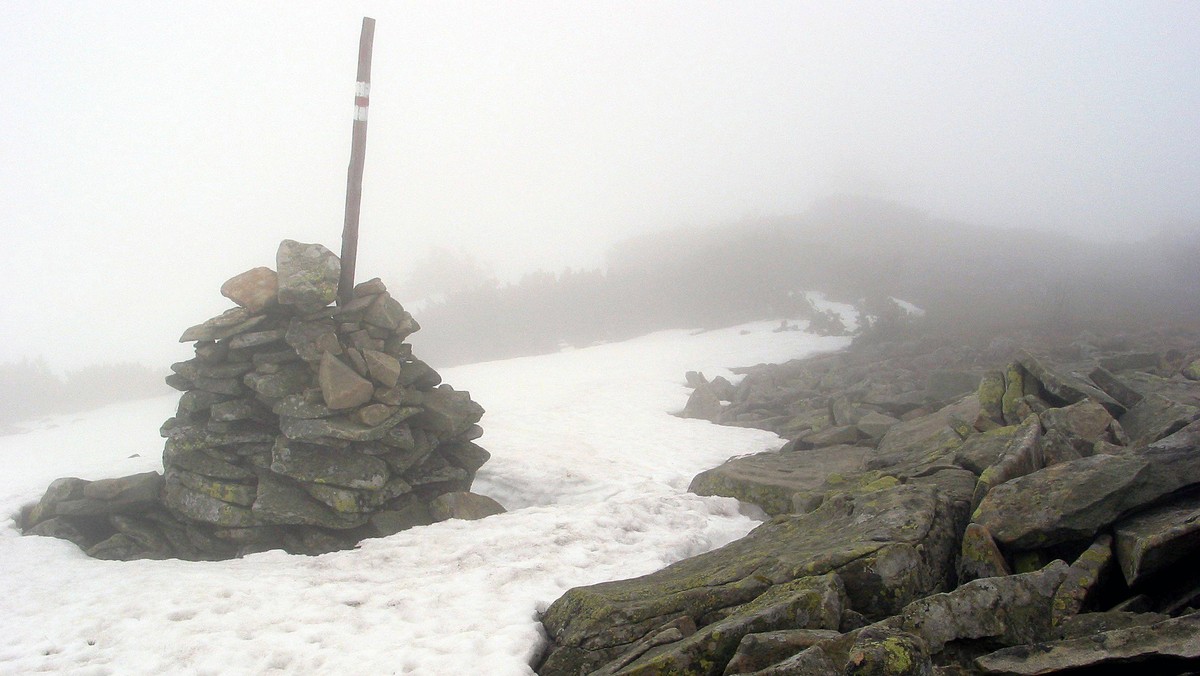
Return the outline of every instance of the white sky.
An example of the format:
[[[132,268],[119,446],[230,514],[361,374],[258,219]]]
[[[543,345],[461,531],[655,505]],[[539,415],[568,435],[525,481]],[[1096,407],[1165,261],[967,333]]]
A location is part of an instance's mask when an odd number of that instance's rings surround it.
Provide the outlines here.
[[[173,343],[183,329],[225,309],[220,282],[252,266],[269,265],[281,238],[321,242],[337,251],[342,223],[358,35],[363,15],[377,20],[358,276],[400,283],[407,263],[435,245],[472,252],[509,280],[530,269],[597,266],[612,242],[649,229],[799,212],[829,192],[862,192],[899,200],[947,218],[994,225],[1039,227],[1103,238],[1129,238],[1200,217],[1200,2],[817,3],[813,2],[424,2],[0,2],[0,221],[5,289],[0,292],[0,362],[41,354],[59,368],[129,358],[160,365],[189,355]]]

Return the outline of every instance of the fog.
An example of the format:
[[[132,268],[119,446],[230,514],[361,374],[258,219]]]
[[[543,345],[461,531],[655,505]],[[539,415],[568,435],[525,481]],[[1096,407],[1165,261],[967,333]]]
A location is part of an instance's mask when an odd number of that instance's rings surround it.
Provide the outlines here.
[[[182,330],[227,308],[217,290],[225,279],[254,266],[272,265],[279,240],[319,241],[337,251],[342,224],[358,35],[363,15],[377,19],[358,268],[360,280],[378,275],[393,285],[434,246],[474,256],[503,282],[535,269],[598,268],[614,244],[665,228],[704,227],[798,214],[826,195],[849,193],[896,201],[952,222],[1035,230],[1102,241],[1131,241],[1200,222],[1200,4],[1179,2],[789,3],[567,3],[177,2],[5,3],[0,9],[0,219],[3,224],[0,363],[41,355],[55,369],[129,360],[163,366],[191,355],[175,342]]]

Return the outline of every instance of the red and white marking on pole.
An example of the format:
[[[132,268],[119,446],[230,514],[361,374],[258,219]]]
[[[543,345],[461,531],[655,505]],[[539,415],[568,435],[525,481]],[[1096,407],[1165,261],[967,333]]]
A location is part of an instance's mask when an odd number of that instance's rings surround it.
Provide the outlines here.
[[[356,83],[355,96],[355,104],[354,121],[367,121],[369,104],[370,83],[360,81]]]

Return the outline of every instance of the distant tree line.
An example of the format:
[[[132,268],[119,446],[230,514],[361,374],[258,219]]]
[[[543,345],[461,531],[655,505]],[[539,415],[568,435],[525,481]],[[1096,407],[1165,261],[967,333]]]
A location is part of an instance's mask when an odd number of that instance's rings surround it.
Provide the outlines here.
[[[160,395],[169,392],[161,373],[137,363],[117,363],[94,365],[68,372],[62,378],[52,370],[42,357],[0,364],[0,427],[41,416],[77,412],[114,402]]]
[[[834,298],[886,313],[890,296],[912,302],[925,309],[929,321],[980,328],[1055,323],[1136,322],[1195,314],[1200,307],[1200,232],[1184,228],[1135,245],[1092,243],[1036,231],[990,229],[935,219],[918,210],[892,203],[860,198],[838,198],[822,202],[800,216],[731,224],[702,230],[682,229],[646,235],[621,243],[609,253],[606,270],[537,272],[506,286],[484,281],[479,263],[439,252],[433,267],[448,271],[460,283],[414,313],[424,329],[412,338],[418,355],[438,366],[549,352],[567,345],[579,347],[669,328],[714,328],[762,319],[807,319],[828,325],[830,317],[817,314],[801,292],[816,289]]]

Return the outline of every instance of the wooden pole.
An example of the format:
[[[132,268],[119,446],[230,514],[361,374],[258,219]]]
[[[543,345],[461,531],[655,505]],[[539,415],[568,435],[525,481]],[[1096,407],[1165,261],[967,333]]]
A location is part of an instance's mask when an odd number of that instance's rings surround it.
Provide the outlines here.
[[[346,305],[352,298],[355,274],[365,152],[370,85],[370,78],[375,20],[364,16],[361,31],[358,60],[351,156],[348,172],[344,227],[342,237],[341,260],[341,271],[338,288],[338,305]]]

